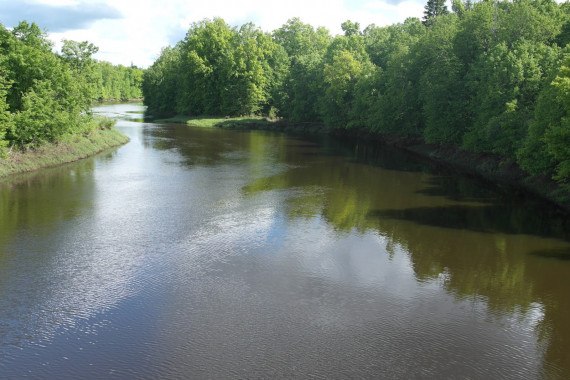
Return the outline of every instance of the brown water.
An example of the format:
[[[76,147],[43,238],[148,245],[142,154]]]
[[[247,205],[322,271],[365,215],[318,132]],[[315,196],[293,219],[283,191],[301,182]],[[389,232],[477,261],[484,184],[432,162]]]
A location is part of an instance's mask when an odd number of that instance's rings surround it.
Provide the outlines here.
[[[95,111],[119,118],[118,128],[131,137],[131,142],[117,150],[78,163],[0,182],[0,378],[216,378],[468,378],[570,378],[570,228],[563,214],[511,193],[502,194],[387,148],[373,148],[326,139],[295,138],[264,132],[241,132],[147,123],[137,120],[140,104],[98,106]]]

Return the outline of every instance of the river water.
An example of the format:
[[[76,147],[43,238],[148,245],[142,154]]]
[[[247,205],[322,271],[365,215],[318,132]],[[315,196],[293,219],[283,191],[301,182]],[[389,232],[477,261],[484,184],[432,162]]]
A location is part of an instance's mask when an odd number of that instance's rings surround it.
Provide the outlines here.
[[[96,106],[94,112],[118,118],[117,128],[132,138],[128,144],[113,151],[69,165],[0,182],[0,378],[138,378],[142,379],[233,378],[466,378],[570,378],[570,228],[564,214],[511,192],[500,192],[388,148],[370,147],[324,138],[304,138],[259,131],[248,132],[186,127],[182,125],[144,123],[140,104]]]

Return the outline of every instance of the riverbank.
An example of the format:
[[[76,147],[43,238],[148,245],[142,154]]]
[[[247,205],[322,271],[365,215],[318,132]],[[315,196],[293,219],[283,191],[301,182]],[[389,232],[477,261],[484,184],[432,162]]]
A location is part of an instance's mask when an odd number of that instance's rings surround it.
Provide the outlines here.
[[[432,160],[453,170],[459,174],[473,177],[505,187],[510,191],[524,191],[552,203],[570,213],[570,189],[559,184],[547,176],[533,176],[521,169],[513,158],[485,153],[477,153],[463,150],[456,147],[433,144],[427,144],[421,137],[397,136],[389,136],[353,129],[331,129],[321,124],[313,123],[290,123],[280,119],[270,119],[259,117],[225,118],[213,117],[196,117],[176,116],[169,119],[156,120],[163,122],[185,123],[190,126],[205,127],[214,127],[247,130],[265,130],[289,133],[318,134],[326,134],[345,139],[354,139],[367,143],[376,143],[389,145],[409,152],[415,155]]]
[[[119,146],[128,142],[129,138],[115,129],[104,129],[95,131],[87,135],[69,135],[62,140],[56,143],[47,143],[35,148],[28,148],[24,150],[19,150],[11,152],[8,158],[0,158],[0,178],[12,175],[33,171],[44,168],[52,167],[76,161],[96,154],[111,148]]]
[[[562,209],[566,212],[570,212],[570,188],[558,183],[546,175],[531,175],[519,167],[514,158],[500,155],[467,151],[454,146],[448,146],[436,144],[428,144],[420,136],[390,136],[374,134],[366,131],[347,130],[339,129],[331,133],[339,138],[351,138],[366,142],[374,142],[389,145],[409,152],[417,156],[431,160],[461,175],[470,177],[502,187],[504,191],[513,192],[522,192],[541,199]]]
[[[136,102],[142,102],[144,98],[140,97],[142,98],[100,98],[94,101],[94,104],[109,103],[115,103]]]

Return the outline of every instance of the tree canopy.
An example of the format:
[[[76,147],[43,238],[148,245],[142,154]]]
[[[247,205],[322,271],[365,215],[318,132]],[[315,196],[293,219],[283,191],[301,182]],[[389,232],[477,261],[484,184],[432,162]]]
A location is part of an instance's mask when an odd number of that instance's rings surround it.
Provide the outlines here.
[[[477,2],[454,0],[450,12],[442,0],[428,0],[423,20],[411,18],[402,23],[381,27],[370,25],[362,30],[358,22],[348,20],[342,24],[343,35],[333,36],[324,28],[315,28],[294,17],[270,35],[251,24],[233,28],[220,19],[206,20],[192,25],[185,39],[175,46],[164,49],[157,61],[145,72],[142,85],[145,101],[151,113],[167,113],[237,115],[277,115],[294,122],[322,123],[331,128],[358,128],[378,133],[421,136],[430,143],[448,144],[478,152],[486,152],[516,159],[523,168],[534,174],[548,174],[561,181],[570,179],[568,100],[570,6],[550,0],[490,1]]]
[[[92,56],[99,48],[88,42],[64,41],[61,54],[53,53],[53,45],[47,38],[47,33],[41,30],[37,24],[23,21],[10,31],[0,24],[0,155],[4,155],[8,147],[36,146],[46,142],[56,142],[66,134],[81,133],[88,133],[98,126],[89,112],[93,99],[113,97],[120,98],[141,97],[142,70],[134,68],[125,68],[95,61]],[[120,90],[111,94],[106,91],[112,86],[118,86]],[[105,70],[116,76],[111,79],[105,74]]]

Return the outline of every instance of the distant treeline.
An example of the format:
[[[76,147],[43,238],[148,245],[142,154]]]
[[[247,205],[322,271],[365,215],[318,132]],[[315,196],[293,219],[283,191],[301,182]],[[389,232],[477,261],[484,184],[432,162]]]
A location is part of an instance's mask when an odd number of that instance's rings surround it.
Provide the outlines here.
[[[95,99],[108,100],[112,99],[123,100],[142,98],[142,92],[141,88],[143,75],[143,70],[134,66],[127,67],[120,65],[113,65],[107,62],[99,61],[94,63],[94,73],[96,89],[94,96]]]
[[[113,66],[105,62],[97,62],[90,57],[99,49],[89,42],[64,41],[60,54],[53,53],[53,44],[47,39],[47,35],[34,23],[30,24],[24,21],[10,31],[0,24],[0,156],[5,155],[7,150],[16,147],[36,146],[46,142],[56,142],[66,135],[78,133],[88,133],[99,128],[106,128],[110,126],[109,122],[96,121],[89,112],[93,100],[101,98],[141,98],[142,70],[134,67]]]
[[[371,25],[362,30],[359,24],[348,21],[342,24],[344,35],[332,37],[326,29],[313,27],[294,18],[272,33],[265,33],[250,23],[237,28],[231,27],[221,19],[205,20],[192,25],[185,38],[175,46],[163,49],[158,59],[144,74],[143,95],[150,112],[155,114],[224,115],[277,115],[294,122],[317,122],[333,128],[357,128],[383,134],[422,136],[427,142],[451,145],[477,152],[487,152],[513,158],[525,169],[534,174],[545,174],[566,182],[570,176],[570,48],[570,5],[549,0],[483,1],[478,3],[454,1],[452,13],[447,10],[442,0],[428,0],[423,21],[412,17],[402,23],[384,27]]]

